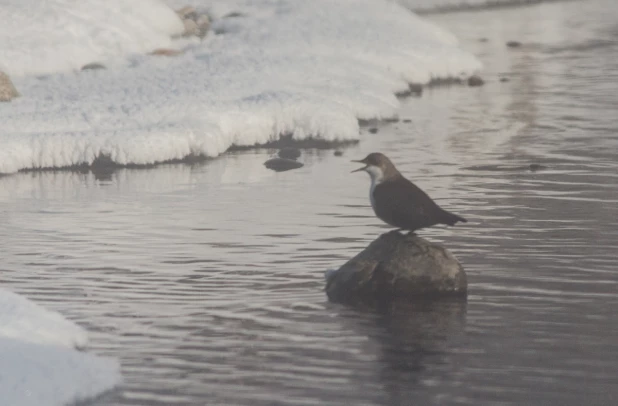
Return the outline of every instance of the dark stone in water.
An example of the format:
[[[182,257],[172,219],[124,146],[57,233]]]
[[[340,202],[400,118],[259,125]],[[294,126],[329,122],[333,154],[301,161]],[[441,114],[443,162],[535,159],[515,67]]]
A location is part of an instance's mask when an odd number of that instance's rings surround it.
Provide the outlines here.
[[[339,157],[343,155],[343,151],[338,150],[337,149],[334,153],[335,156]]]
[[[482,43],[488,42],[488,38],[484,37],[480,38],[479,37],[479,42],[484,42]]]
[[[512,48],[520,47],[522,44],[521,42],[515,41],[508,41],[506,44],[507,47]]]
[[[410,119],[406,119],[402,120],[404,123],[410,123],[413,121]]]
[[[447,297],[465,297],[467,293],[467,277],[460,263],[446,248],[439,244],[430,242],[412,233],[404,234],[397,231],[392,231],[381,235],[362,251],[337,270],[328,271],[326,275],[326,293],[330,301],[351,304],[367,304],[374,305],[396,300],[433,299]]]
[[[304,164],[295,160],[283,158],[271,158],[263,164],[269,169],[273,170],[277,172],[288,171],[286,170],[296,169],[304,166]]]
[[[411,83],[409,86],[409,88],[412,94],[419,95],[421,95],[423,92],[423,87],[421,84]]]
[[[539,164],[530,164],[529,166],[529,170],[534,172],[535,171],[544,170],[542,169],[547,169],[547,167],[543,165]]]
[[[505,77],[501,77],[500,80],[500,82],[509,82],[510,80],[509,78]]]
[[[480,77],[476,75],[474,75],[468,78],[468,86],[472,87],[476,87],[484,85],[484,80]]]
[[[84,70],[96,70],[105,69],[107,68],[103,65],[95,62],[96,63],[90,63],[85,65],[81,68],[82,72]]]
[[[376,134],[378,131],[378,129],[374,127],[373,127],[368,130],[368,131],[373,134]]]
[[[287,148],[283,148],[278,151],[278,156],[282,158],[294,160],[300,157],[301,153],[300,149],[289,147],[285,147]]]

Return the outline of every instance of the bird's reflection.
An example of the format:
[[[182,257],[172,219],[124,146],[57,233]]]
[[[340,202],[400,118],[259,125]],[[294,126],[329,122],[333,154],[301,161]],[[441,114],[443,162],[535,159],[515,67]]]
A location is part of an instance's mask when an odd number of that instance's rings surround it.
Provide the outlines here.
[[[395,406],[401,405],[420,404],[430,399],[423,399],[429,395],[418,389],[425,381],[438,381],[452,373],[455,367],[449,361],[451,350],[462,337],[465,328],[467,301],[451,299],[437,301],[422,301],[407,303],[395,303],[388,308],[380,310],[376,322],[377,328],[371,338],[377,342],[379,368],[377,373],[383,392],[381,397],[384,405]]]

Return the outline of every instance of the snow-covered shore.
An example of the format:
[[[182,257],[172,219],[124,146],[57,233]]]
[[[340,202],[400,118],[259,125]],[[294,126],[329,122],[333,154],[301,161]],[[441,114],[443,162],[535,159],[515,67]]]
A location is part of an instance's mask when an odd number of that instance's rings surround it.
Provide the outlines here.
[[[358,120],[391,117],[400,104],[394,93],[406,90],[410,83],[425,83],[438,78],[467,77],[482,68],[474,56],[459,47],[456,37],[393,2],[376,0],[256,1],[217,1],[194,5],[213,18],[213,30],[203,39],[173,37],[182,30],[182,23],[172,9],[159,0],[115,1],[100,6],[96,0],[76,2],[48,1],[43,12],[33,12],[21,0],[0,4],[0,17],[10,15],[14,20],[10,29],[0,29],[0,69],[10,74],[21,96],[0,106],[0,174],[31,168],[54,168],[93,163],[101,155],[118,164],[150,164],[194,155],[216,156],[234,145],[248,146],[276,140],[283,134],[291,134],[295,139],[318,138],[332,142],[358,139]],[[184,51],[177,57],[147,55],[150,50],[167,46]],[[79,72],[79,67],[88,62],[104,63],[108,69]],[[28,17],[31,21],[28,31],[18,29]],[[231,11],[235,17],[222,18]]]

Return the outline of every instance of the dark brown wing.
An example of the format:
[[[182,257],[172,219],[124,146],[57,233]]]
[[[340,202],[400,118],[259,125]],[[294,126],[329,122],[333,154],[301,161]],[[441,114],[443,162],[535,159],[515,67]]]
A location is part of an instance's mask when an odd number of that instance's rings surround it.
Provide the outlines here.
[[[401,176],[395,181],[387,181],[379,184],[375,187],[373,196],[375,203],[376,215],[385,222],[396,227],[410,230],[414,230],[431,226],[438,223],[441,223],[444,211],[423,191],[411,182]]]

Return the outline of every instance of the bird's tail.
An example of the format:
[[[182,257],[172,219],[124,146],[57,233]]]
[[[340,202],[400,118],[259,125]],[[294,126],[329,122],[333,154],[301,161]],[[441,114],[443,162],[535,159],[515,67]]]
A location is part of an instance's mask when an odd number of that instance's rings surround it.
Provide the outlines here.
[[[443,223],[448,225],[453,226],[458,222],[461,222],[466,223],[467,221],[466,219],[462,217],[449,212],[445,210],[444,209],[443,218]]]

